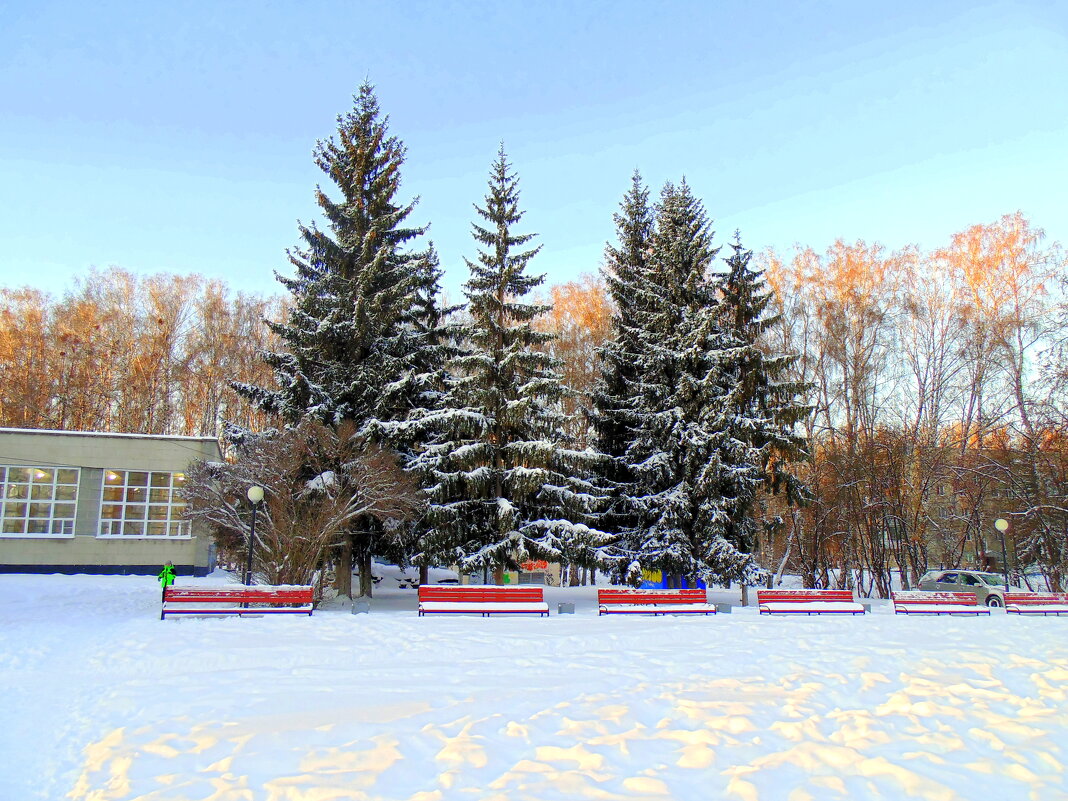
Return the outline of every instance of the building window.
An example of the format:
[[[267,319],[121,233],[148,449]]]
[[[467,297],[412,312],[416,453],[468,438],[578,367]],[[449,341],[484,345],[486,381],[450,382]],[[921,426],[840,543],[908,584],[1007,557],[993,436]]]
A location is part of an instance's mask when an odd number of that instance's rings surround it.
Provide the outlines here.
[[[104,473],[101,503],[99,537],[190,537],[190,522],[182,519],[186,504],[181,494],[185,481],[184,473],[115,470],[107,469]]]
[[[0,494],[3,500],[2,517],[0,521],[0,535],[44,537],[51,536],[73,536],[76,511],[79,468],[5,466],[0,468]]]

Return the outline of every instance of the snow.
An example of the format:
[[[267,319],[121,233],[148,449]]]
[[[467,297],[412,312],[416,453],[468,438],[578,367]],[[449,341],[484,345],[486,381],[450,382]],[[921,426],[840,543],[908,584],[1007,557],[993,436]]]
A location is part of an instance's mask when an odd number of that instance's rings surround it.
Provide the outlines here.
[[[327,470],[314,477],[306,483],[306,490],[310,492],[324,492],[336,488],[338,484],[336,473],[331,470]]]
[[[376,564],[384,577],[366,615],[334,602],[312,616],[158,620],[160,589],[151,577],[0,575],[0,798],[93,801],[320,801],[346,799],[553,801],[698,798],[779,801],[850,799],[1066,799],[1068,751],[1068,635],[1064,618],[1012,616],[995,609],[989,618],[896,617],[889,602],[875,601],[871,615],[761,617],[753,606],[709,617],[597,616],[595,588],[546,588],[551,617],[417,617],[415,591],[399,588],[396,573]],[[179,578],[179,586],[209,586],[226,580],[215,574],[205,579]],[[738,602],[738,591],[712,590],[710,603]],[[575,602],[575,615],[556,615],[561,601]]]

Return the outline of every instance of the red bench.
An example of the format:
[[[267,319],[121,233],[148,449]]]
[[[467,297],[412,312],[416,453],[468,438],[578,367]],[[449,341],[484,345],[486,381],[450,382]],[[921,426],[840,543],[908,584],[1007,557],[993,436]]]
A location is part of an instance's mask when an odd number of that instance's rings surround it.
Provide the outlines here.
[[[1068,594],[1062,593],[1007,593],[1005,597],[1006,612],[1014,614],[1033,615],[1068,615]]]
[[[854,601],[851,590],[817,589],[757,589],[757,595],[759,614],[803,614],[807,615],[838,614],[862,615],[867,611],[864,605]]]
[[[479,614],[485,617],[495,614],[537,614],[548,617],[549,610],[541,587],[450,586],[421,585],[418,589],[418,616],[429,614]]]
[[[928,591],[892,591],[891,596],[895,614],[916,615],[990,615],[990,609],[978,604],[976,595],[970,592]]]
[[[600,615],[609,614],[647,614],[656,615],[679,614],[716,614],[716,605],[708,604],[705,591],[700,589],[662,590],[614,589],[599,589],[597,595]]]
[[[181,588],[171,586],[164,589],[161,621],[168,615],[182,614],[191,615],[222,615],[303,614],[311,616],[313,611],[313,587],[292,585],[273,586],[269,585],[246,586],[240,585],[222,585],[217,587]]]

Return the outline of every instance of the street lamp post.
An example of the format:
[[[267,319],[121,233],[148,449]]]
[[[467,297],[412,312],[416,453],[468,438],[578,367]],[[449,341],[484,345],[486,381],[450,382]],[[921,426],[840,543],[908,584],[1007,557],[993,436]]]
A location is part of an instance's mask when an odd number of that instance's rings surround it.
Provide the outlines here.
[[[248,488],[247,493],[247,497],[252,507],[252,514],[244,582],[245,586],[251,585],[257,509],[264,496],[264,490],[262,486],[254,485]]]
[[[1007,557],[1007,552],[1005,534],[1009,527],[1008,521],[1003,518],[999,518],[994,521],[994,526],[999,533],[1003,558],[1003,570],[1005,582],[1005,592],[1009,593],[1009,571]]]

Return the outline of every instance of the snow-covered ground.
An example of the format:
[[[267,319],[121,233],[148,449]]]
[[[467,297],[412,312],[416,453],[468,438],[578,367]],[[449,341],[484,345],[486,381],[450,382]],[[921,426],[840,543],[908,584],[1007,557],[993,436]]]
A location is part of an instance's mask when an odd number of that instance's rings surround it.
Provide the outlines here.
[[[159,589],[151,577],[34,576],[0,575],[0,800],[337,801],[348,799],[444,800],[717,799],[792,801],[843,799],[1001,799],[1068,800],[1068,618],[897,618],[881,602],[864,618],[767,618],[748,608],[709,618],[597,618],[594,588],[546,589],[554,613],[550,618],[417,618],[414,593],[386,577],[369,614],[353,615],[339,604],[308,616],[158,620]],[[575,601],[576,615],[555,615],[562,600]],[[713,601],[738,600],[735,592],[712,591]],[[222,581],[216,576],[183,585]]]

